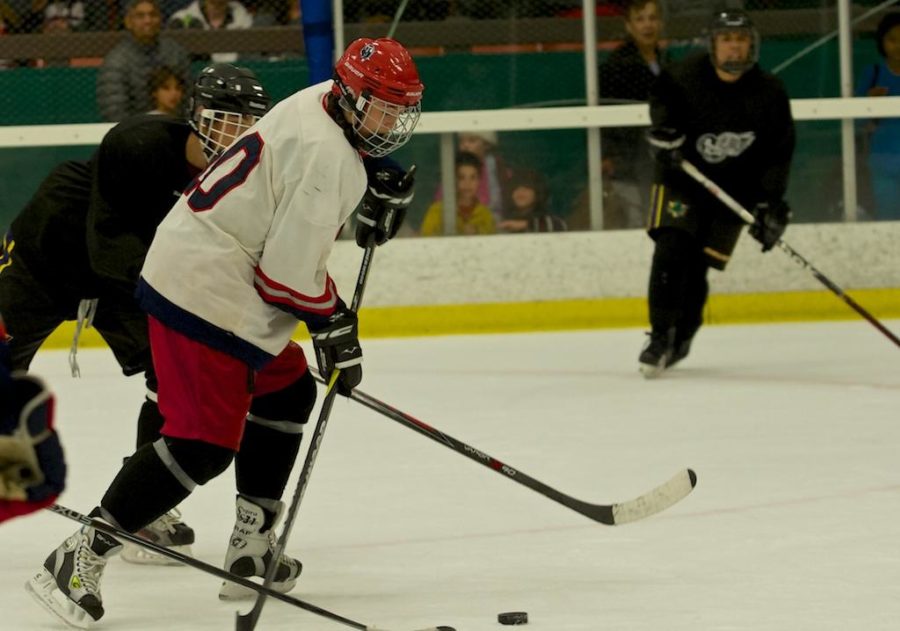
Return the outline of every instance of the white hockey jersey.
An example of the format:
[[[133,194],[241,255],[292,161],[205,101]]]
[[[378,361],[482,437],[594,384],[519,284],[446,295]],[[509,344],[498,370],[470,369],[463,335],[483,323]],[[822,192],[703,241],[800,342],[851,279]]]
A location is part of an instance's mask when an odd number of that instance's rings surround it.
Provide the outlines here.
[[[144,264],[138,295],[144,309],[168,326],[244,360],[257,369],[283,349],[295,331],[298,317],[307,321],[326,318],[335,308],[339,297],[325,267],[340,228],[356,207],[366,189],[366,174],[360,155],[347,141],[342,130],[324,110],[323,99],[332,87],[329,80],[301,91],[282,101],[241,137],[182,196],[158,228]]]

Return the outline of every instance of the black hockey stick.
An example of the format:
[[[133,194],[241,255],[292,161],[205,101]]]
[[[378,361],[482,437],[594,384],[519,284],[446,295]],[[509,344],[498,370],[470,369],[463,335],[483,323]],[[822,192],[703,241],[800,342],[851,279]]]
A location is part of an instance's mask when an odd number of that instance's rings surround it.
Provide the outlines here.
[[[895,335],[876,318],[849,296],[839,287],[784,241],[780,238],[776,244],[796,263],[805,269],[809,270],[814,277],[900,348],[900,339]],[[681,160],[681,167],[688,175],[706,188],[710,193],[747,223],[751,225],[755,223],[756,219],[749,211],[694,166],[688,160]]]
[[[336,384],[341,370],[335,369],[332,374],[306,456],[286,518],[282,533],[273,551],[265,576],[263,585],[268,589],[272,585],[280,559],[284,551],[300,505],[307,488],[313,466],[316,460],[337,392]],[[375,232],[370,235],[366,245],[350,309],[357,313],[364,292],[375,249]],[[267,592],[259,592],[253,607],[247,614],[236,613],[236,631],[253,631],[257,623],[266,599]]]
[[[364,624],[344,617],[297,598],[260,585],[215,566],[146,540],[139,536],[117,528],[105,522],[93,519],[83,514],[55,503],[46,509],[47,510],[112,536],[117,539],[135,544],[156,553],[214,576],[237,584],[285,603],[362,631],[379,631],[376,627]],[[449,628],[440,626],[421,630],[422,631],[444,631]]]
[[[547,497],[597,522],[607,525],[618,525],[643,519],[662,511],[682,500],[692,491],[697,482],[697,476],[692,469],[681,470],[667,482],[634,499],[609,505],[589,503],[572,497],[545,484],[477,449],[452,437],[416,418],[355,388],[350,397],[361,404],[503,475],[510,479]],[[321,382],[323,381],[318,372],[313,371],[314,377]]]

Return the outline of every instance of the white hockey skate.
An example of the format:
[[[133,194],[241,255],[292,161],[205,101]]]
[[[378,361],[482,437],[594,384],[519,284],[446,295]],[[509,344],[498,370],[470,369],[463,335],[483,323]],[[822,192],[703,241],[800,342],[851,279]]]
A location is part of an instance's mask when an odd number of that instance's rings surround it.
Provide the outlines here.
[[[192,555],[191,545],[195,539],[194,530],[181,521],[181,512],[174,508],[135,534],[155,544],[169,548],[188,556]],[[123,560],[136,564],[178,566],[183,564],[133,543],[125,541],[122,553]]]
[[[226,554],[224,568],[228,571],[245,578],[265,576],[267,565],[272,557],[276,543],[275,527],[284,511],[284,504],[279,501],[277,511],[268,530],[262,530],[265,524],[266,512],[262,507],[239,495],[236,501],[236,521]],[[287,593],[295,586],[297,578],[302,570],[302,563],[286,555],[281,556],[272,589],[282,593]],[[224,581],[218,596],[223,600],[243,599],[256,596],[256,592],[231,582]]]
[[[100,619],[104,614],[100,589],[101,578],[108,559],[121,551],[123,545],[113,538],[90,527],[84,527],[67,539],[47,558],[41,571],[24,584],[27,592],[40,604],[65,623],[78,629],[88,629],[93,622]]]

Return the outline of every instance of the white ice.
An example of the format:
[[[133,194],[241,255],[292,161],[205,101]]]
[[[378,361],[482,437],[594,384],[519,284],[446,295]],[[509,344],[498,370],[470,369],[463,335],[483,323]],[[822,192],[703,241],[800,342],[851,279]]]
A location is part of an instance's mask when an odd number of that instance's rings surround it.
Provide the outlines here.
[[[699,483],[691,496],[667,511],[642,522],[615,527],[602,526],[352,401],[337,402],[288,548],[306,567],[294,595],[359,623],[400,631],[445,624],[462,631],[499,631],[498,612],[527,610],[532,631],[663,630],[889,630],[900,624],[900,350],[863,320],[834,323],[707,327],[699,334],[692,356],[662,379],[646,382],[637,372],[636,357],[644,336],[636,329],[560,333],[368,341],[363,390],[565,493],[591,502],[608,503],[640,495],[687,465],[698,471]],[[33,368],[51,382],[58,395],[58,423],[70,464],[69,486],[60,503],[87,512],[95,505],[133,444],[136,412],[143,395],[141,379],[120,376],[108,350],[81,351],[82,379],[71,380],[63,352],[41,352]],[[232,629],[235,605],[217,601],[219,581],[192,568],[132,566],[116,559],[108,567],[102,587],[107,613],[96,628],[112,631]],[[78,525],[46,512],[0,525],[0,630],[50,630],[62,627],[29,599],[21,587],[53,548]],[[193,494],[182,506],[186,520],[197,532],[196,556],[212,564],[220,563],[233,520],[233,475],[230,471]],[[335,630],[348,627],[270,599],[257,626],[261,630]]]

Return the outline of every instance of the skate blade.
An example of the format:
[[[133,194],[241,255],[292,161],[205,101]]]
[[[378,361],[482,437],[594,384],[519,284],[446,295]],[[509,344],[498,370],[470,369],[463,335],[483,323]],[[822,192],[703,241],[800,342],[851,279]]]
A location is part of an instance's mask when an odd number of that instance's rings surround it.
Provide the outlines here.
[[[121,556],[123,560],[129,563],[141,565],[174,566],[184,565],[178,561],[154,552],[148,549],[126,541],[124,544]],[[187,556],[192,556],[191,545],[184,545],[182,546],[171,546],[169,549]]]
[[[224,581],[219,592],[219,599],[224,601],[243,600],[247,600],[257,597],[258,593],[254,590],[229,581]],[[280,593],[288,593],[296,586],[296,579],[292,579],[284,582],[274,582],[271,586],[272,589]]]
[[[70,627],[83,630],[90,629],[93,623],[93,618],[64,595],[59,590],[54,576],[44,568],[36,575],[24,584],[25,589],[35,601],[51,614]],[[59,593],[64,602],[56,597],[55,593]]]

